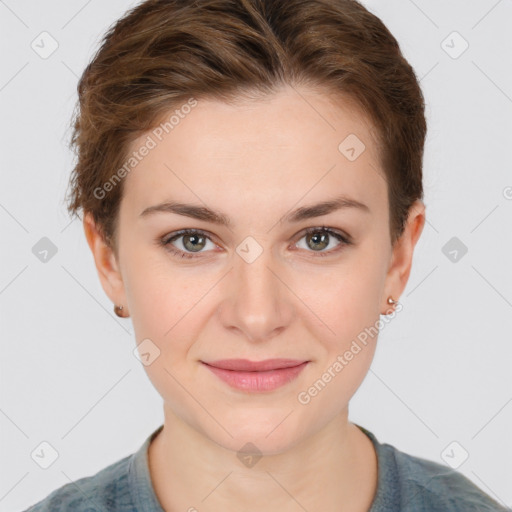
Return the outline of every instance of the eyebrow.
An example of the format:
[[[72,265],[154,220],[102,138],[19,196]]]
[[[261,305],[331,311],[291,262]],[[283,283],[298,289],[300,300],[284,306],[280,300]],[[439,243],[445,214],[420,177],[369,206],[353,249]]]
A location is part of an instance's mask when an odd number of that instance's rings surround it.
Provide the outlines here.
[[[158,213],[172,213],[197,219],[228,227],[232,227],[232,222],[226,215],[221,212],[212,210],[206,207],[172,201],[167,201],[147,208],[141,212],[140,217],[146,217],[152,214]],[[308,219],[319,217],[341,209],[355,209],[366,213],[370,213],[369,207],[363,203],[343,195],[334,199],[307,206],[301,207],[284,216],[280,222],[296,223]]]

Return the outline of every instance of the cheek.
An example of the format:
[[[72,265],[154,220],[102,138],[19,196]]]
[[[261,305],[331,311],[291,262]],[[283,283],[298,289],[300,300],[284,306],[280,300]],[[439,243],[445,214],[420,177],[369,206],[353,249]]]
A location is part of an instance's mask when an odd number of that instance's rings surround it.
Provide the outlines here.
[[[330,346],[329,350],[335,349],[340,350],[363,330],[375,324],[380,315],[380,296],[383,278],[382,273],[382,266],[370,256],[365,257],[362,251],[353,252],[347,260],[327,270],[324,268],[302,272],[292,286],[305,305],[304,314],[313,319],[316,334],[319,339],[324,339]]]
[[[373,359],[379,332],[379,309],[378,298],[380,278],[377,272],[372,274],[366,267],[365,272],[340,273],[339,279],[330,282],[329,293],[325,293],[322,298],[317,300],[315,308],[323,322],[315,330],[315,336],[323,350],[315,365],[314,371],[305,388],[301,389],[302,395],[297,397],[301,407],[305,407],[304,413],[323,421],[327,420],[346,406],[366,376]]]
[[[203,280],[199,280],[191,273],[181,271],[163,255],[153,251],[127,252],[125,263],[125,287],[131,316],[135,331],[137,342],[145,338],[151,338],[159,345],[165,345],[185,323],[190,324],[190,314],[203,295],[208,291],[208,283]]]
[[[344,279],[342,286],[337,287],[331,304],[325,306],[329,308],[329,316],[333,319],[334,329],[342,339],[346,340],[355,337],[363,330],[376,322],[379,317],[379,298],[381,277],[371,273],[370,269],[366,268],[365,272],[359,273],[353,272]]]
[[[202,328],[201,319],[204,314],[201,299],[211,286],[206,282],[186,278],[183,273],[173,272],[171,265],[148,259],[143,262],[141,258],[131,256],[130,269],[127,274],[127,291],[136,342],[144,350],[138,350],[142,358],[144,353],[149,353],[150,362],[146,360],[144,368],[151,382],[167,404],[172,404],[173,409],[183,415],[187,412],[186,402],[180,383],[186,384],[193,376],[188,374],[192,368],[188,366],[187,358],[194,341],[199,337]]]

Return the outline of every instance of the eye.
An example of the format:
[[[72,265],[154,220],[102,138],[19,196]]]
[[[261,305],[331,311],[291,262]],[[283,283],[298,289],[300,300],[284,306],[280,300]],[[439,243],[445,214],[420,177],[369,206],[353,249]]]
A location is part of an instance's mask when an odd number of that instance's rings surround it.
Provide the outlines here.
[[[309,252],[315,252],[314,256],[327,256],[338,252],[344,248],[344,247],[352,244],[350,237],[330,228],[322,226],[323,227],[318,227],[308,228],[305,233],[299,240],[305,239],[306,249]],[[324,252],[325,248],[330,246],[334,239],[339,242],[335,248]]]
[[[172,253],[183,258],[195,258],[194,253],[200,253],[203,248],[207,245],[205,241],[209,241],[215,249],[215,245],[211,240],[209,236],[203,231],[194,229],[184,229],[170,237],[166,237],[159,242],[168,250]],[[176,247],[173,242],[181,238],[183,239],[179,244],[184,250]]]

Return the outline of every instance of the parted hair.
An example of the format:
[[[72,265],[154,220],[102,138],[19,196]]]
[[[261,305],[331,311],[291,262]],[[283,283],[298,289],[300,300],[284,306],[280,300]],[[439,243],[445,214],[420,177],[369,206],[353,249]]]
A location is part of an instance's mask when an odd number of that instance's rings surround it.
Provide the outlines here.
[[[424,98],[414,70],[402,54],[397,41],[380,19],[355,0],[146,0],[135,6],[109,27],[78,83],[78,98],[71,122],[72,135],[70,145],[76,155],[66,199],[69,214],[90,212],[105,240],[116,251],[116,229],[124,179],[104,193],[105,185],[127,161],[133,141],[146,132],[156,127],[169,112],[191,100],[212,99],[228,102],[241,98],[256,99],[270,95],[283,86],[306,86],[354,104],[372,125],[379,153],[381,171],[387,183],[391,242],[395,243],[403,232],[410,208],[416,199],[423,199],[422,166],[426,129]]]

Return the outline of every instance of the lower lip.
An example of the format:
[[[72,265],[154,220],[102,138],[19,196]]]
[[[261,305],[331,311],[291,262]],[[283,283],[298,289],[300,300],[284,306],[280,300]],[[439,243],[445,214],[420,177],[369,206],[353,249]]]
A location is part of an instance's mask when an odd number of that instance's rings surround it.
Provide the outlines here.
[[[292,367],[285,368],[266,371],[255,372],[226,370],[211,366],[203,363],[209,370],[233,388],[253,392],[260,392],[271,391],[280,387],[295,379],[305,367],[308,363],[307,361],[299,365]]]

